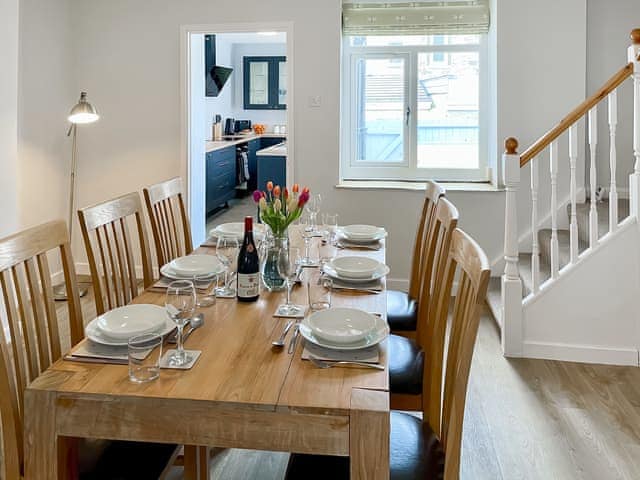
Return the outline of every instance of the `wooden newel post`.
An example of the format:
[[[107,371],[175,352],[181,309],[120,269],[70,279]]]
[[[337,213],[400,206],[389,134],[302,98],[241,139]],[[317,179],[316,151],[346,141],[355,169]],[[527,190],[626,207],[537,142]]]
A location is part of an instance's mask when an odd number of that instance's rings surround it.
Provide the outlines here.
[[[504,355],[515,357],[522,355],[522,283],[519,273],[518,260],[519,256],[518,241],[517,206],[517,191],[520,180],[520,157],[517,151],[518,143],[515,138],[510,137],[505,140],[505,152],[503,156],[504,183],[506,190],[504,250],[505,268],[501,283],[502,301],[502,347]]]
[[[634,68],[633,77],[634,102],[633,115],[633,148],[635,160],[634,171],[630,176],[630,205],[631,215],[640,218],[640,29],[634,29],[631,33],[632,44],[628,48],[628,61],[633,64]]]

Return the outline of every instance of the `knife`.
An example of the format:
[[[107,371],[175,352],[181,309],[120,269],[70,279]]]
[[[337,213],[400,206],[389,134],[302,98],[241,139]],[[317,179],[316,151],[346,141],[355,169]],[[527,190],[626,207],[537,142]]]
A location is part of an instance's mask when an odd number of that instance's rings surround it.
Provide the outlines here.
[[[288,349],[288,354],[293,354],[295,351],[296,346],[299,335],[299,324],[297,323],[292,337],[289,344]]]

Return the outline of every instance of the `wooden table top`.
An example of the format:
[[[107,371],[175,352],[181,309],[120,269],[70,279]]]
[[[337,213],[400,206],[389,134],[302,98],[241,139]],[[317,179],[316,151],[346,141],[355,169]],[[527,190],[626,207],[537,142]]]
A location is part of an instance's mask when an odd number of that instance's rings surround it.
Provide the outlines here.
[[[190,336],[185,345],[187,349],[203,350],[201,356],[191,371],[163,369],[158,380],[143,385],[129,382],[127,365],[81,363],[63,360],[58,361],[30,385],[30,389],[56,391],[66,397],[93,395],[108,397],[123,397],[128,396],[196,400],[261,410],[296,411],[341,415],[350,410],[351,393],[354,388],[388,391],[388,372],[370,369],[352,368],[320,369],[300,358],[304,342],[300,340],[295,354],[289,355],[285,349],[278,352],[271,349],[271,342],[279,337],[287,319],[273,317],[274,310],[284,299],[285,292],[263,292],[256,303],[242,303],[232,299],[218,299],[216,305],[200,309],[205,316],[205,324]],[[374,312],[386,313],[386,291],[376,294],[333,291],[332,306],[351,306]],[[165,294],[146,290],[132,302],[164,305]],[[380,251],[338,250],[337,255],[362,255],[385,261],[385,251],[383,247]],[[292,302],[307,305],[306,286],[296,285],[292,292]],[[201,247],[193,253],[215,254],[215,248]],[[380,345],[382,363],[386,365],[386,341]],[[294,230],[291,235],[293,245],[300,241]]]

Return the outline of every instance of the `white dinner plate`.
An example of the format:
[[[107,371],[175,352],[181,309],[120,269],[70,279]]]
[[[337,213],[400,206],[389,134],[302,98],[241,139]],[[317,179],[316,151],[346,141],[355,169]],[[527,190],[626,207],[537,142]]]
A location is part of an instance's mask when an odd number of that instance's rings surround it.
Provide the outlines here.
[[[230,223],[220,224],[210,231],[210,235],[216,237],[229,237],[236,238],[241,241],[244,237],[244,222],[232,222]],[[262,224],[254,222],[253,227],[253,232],[255,239],[259,239],[263,238],[266,232],[266,227]]]
[[[170,264],[166,264],[160,268],[160,274],[164,277],[168,278],[172,280],[193,280],[193,275],[182,275],[178,273],[172,268]],[[224,267],[223,265],[221,271],[216,273],[211,274],[219,274],[224,272]]]
[[[365,348],[376,345],[386,339],[389,333],[389,329],[388,325],[384,319],[375,315],[375,324],[374,329],[369,332],[365,337],[358,341],[346,344],[339,344],[320,337],[314,333],[308,323],[309,317],[302,320],[299,325],[300,334],[308,341],[322,347],[337,350],[356,350]]]
[[[174,259],[168,264],[173,272],[178,275],[191,278],[195,275],[208,274],[216,275],[224,271],[224,267],[217,257],[211,255],[188,255]]]
[[[370,279],[376,271],[382,264],[378,261],[369,257],[359,256],[343,256],[332,259],[329,264],[341,277],[357,279],[361,279],[365,278]]]
[[[329,277],[348,283],[358,284],[359,283],[366,283],[374,281],[379,279],[387,275],[390,271],[389,267],[381,263],[371,276],[367,277],[359,278],[353,278],[345,277],[341,275],[332,267],[330,263],[328,263],[323,266],[323,270]]]
[[[128,339],[116,339],[109,336],[102,332],[97,324],[97,318],[91,321],[85,328],[85,336],[92,341],[103,345],[114,346],[127,346]],[[174,322],[169,318],[162,307],[156,306],[157,308],[161,310],[166,322],[157,331],[153,332],[163,336],[171,332],[176,326]]]
[[[114,339],[125,340],[133,336],[140,335],[153,332],[160,329],[165,324],[166,314],[163,308],[156,305],[140,304],[133,304],[113,309],[96,318],[98,329],[106,335]]]
[[[362,340],[375,329],[377,317],[363,310],[351,308],[332,308],[315,312],[308,317],[307,324],[315,336],[335,344],[352,344]]]
[[[349,226],[344,226],[339,229],[339,233],[346,238],[350,240],[368,242],[379,240],[386,236],[386,231],[384,228],[368,225],[347,225]]]

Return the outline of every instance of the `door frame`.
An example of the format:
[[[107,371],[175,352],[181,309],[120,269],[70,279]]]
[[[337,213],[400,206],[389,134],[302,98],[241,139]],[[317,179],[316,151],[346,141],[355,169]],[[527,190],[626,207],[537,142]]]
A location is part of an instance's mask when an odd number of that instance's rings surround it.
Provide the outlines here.
[[[180,107],[181,111],[180,174],[184,181],[186,202],[190,220],[194,245],[199,245],[207,238],[206,225],[206,213],[204,205],[205,199],[204,195],[192,195],[192,159],[194,155],[202,156],[202,162],[205,163],[203,143],[202,150],[192,151],[192,140],[193,132],[191,116],[192,112],[191,97],[192,74],[191,55],[191,36],[195,34],[240,33],[248,33],[268,31],[286,32],[287,78],[287,144],[286,181],[288,185],[292,185],[295,180],[294,144],[295,140],[294,109],[294,23],[289,21],[281,22],[262,22],[184,25],[180,27]]]

